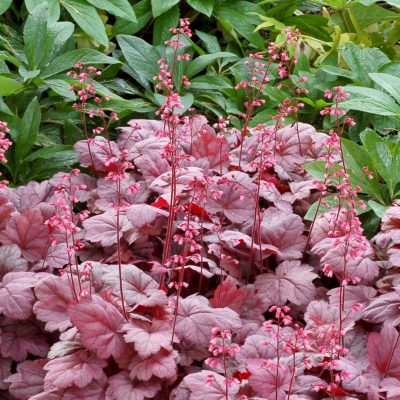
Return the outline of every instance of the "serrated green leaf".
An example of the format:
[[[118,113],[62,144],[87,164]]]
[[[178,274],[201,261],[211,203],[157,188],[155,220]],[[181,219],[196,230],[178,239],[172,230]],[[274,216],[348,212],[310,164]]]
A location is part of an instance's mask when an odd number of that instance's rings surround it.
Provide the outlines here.
[[[103,22],[100,17],[95,8],[87,3],[83,0],[60,0],[60,2],[65,8],[71,16],[81,29],[100,44],[104,46],[108,46],[108,40]]]
[[[172,34],[166,27],[176,27],[178,24],[180,14],[178,4],[160,16],[155,19],[153,29],[153,45],[158,46],[156,45],[163,44],[167,40],[171,38]]]
[[[370,207],[375,213],[379,218],[383,218],[384,215],[386,211],[390,208],[389,206],[385,206],[372,200],[370,200],[369,199],[368,204]]]

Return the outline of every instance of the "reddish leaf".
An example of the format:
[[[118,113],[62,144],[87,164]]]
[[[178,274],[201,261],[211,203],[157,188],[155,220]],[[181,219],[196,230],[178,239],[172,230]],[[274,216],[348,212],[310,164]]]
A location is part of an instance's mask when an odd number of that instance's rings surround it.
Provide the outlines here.
[[[208,127],[210,129],[203,129],[200,133],[197,139],[193,142],[191,154],[196,160],[194,165],[202,168],[206,171],[213,171],[225,173],[229,164],[229,146],[225,137],[219,139],[212,128]]]
[[[385,325],[398,326],[400,323],[400,288],[396,288],[394,292],[384,294],[372,300],[370,304],[364,309],[362,314],[362,318],[368,321],[375,323],[379,323],[383,322]]]
[[[35,299],[32,289],[38,281],[34,273],[28,272],[10,272],[4,276],[3,280],[0,284],[0,312],[9,318],[22,320],[27,319],[32,315],[32,311],[33,303]]]
[[[284,305],[288,300],[295,304],[305,304],[312,300],[315,296],[315,286],[311,282],[319,276],[314,273],[312,267],[305,265],[301,265],[301,261],[285,261],[279,265],[274,274],[272,273],[262,274],[257,277],[255,285],[259,294],[268,297],[270,305]]]
[[[70,307],[69,311],[71,322],[76,326],[80,333],[81,342],[87,348],[96,352],[97,356],[105,359],[111,356],[117,358],[122,355],[125,349],[125,343],[121,332],[123,323],[126,321],[119,311],[111,304],[96,295],[90,300],[81,300],[81,302]]]
[[[21,251],[17,245],[5,245],[0,247],[0,278],[2,278],[9,272],[16,272],[27,271],[28,267],[28,261],[21,257],[22,256]]]
[[[11,383],[9,391],[14,397],[20,400],[28,400],[36,394],[42,392],[43,388],[43,383],[46,372],[42,369],[48,361],[45,359],[40,359],[32,361],[30,360],[17,365],[17,372],[8,378],[7,377],[7,382]]]
[[[192,296],[179,301],[176,329],[176,333],[179,338],[195,346],[207,346],[210,340],[212,328],[217,327],[221,329],[229,329],[233,331],[241,327],[241,322],[237,314],[232,310],[228,308],[210,308],[207,300],[200,296]]]
[[[47,355],[49,347],[47,343],[47,339],[37,326],[28,321],[14,321],[6,320],[0,324],[0,351],[2,356],[7,358],[8,357],[16,361],[24,361],[27,357],[28,353],[40,357],[44,357]]]
[[[384,326],[379,333],[373,332],[369,334],[367,347],[368,351],[368,357],[370,364],[370,371],[376,374],[381,378],[385,376],[400,379],[400,346],[399,333],[394,327],[388,326]]]
[[[68,306],[73,300],[72,290],[68,282],[56,276],[50,276],[42,281],[35,287],[35,294],[38,300],[34,305],[33,310],[37,317],[41,321],[46,322],[45,329],[51,332],[58,330],[62,332],[72,325],[71,324],[68,313]]]
[[[7,222],[5,230],[0,233],[0,242],[4,244],[16,244],[21,250],[23,256],[27,261],[32,262],[38,261],[44,257],[49,244],[49,238],[48,229],[45,225],[40,211],[36,209],[31,209],[23,212],[21,215],[15,216]]]
[[[254,213],[254,206],[255,202],[254,198],[256,191],[256,186],[247,174],[240,172],[232,172],[225,174],[222,178],[221,183],[210,186],[208,200],[205,208],[210,213],[222,213],[231,221],[235,223],[242,223],[253,217]]]
[[[158,378],[149,380],[145,382],[132,381],[127,371],[122,371],[108,379],[109,386],[107,388],[105,400],[142,400],[155,398],[156,394],[161,388],[160,380]]]
[[[126,343],[134,343],[135,349],[143,359],[159,352],[162,348],[166,350],[172,350],[171,342],[172,336],[172,324],[167,321],[158,320],[154,320],[150,323],[145,321],[133,320],[128,324],[124,325],[124,330],[127,332],[124,336]]]
[[[121,238],[123,234],[131,228],[131,225],[126,217],[122,212],[117,219],[117,211],[114,209],[110,209],[99,215],[94,216],[84,221],[83,225],[86,231],[85,234],[85,239],[95,243],[98,242],[103,246],[110,246],[117,243],[117,226]]]
[[[11,214],[15,211],[15,208],[12,203],[10,203],[7,197],[0,195],[0,231],[4,229],[7,223],[11,218]]]
[[[212,299],[210,299],[210,305],[214,308],[221,308],[228,307],[235,311],[239,313],[244,300],[245,294],[242,289],[238,288],[237,287],[234,280],[230,277],[227,277],[223,283],[217,287],[215,291]]]
[[[44,380],[44,387],[46,391],[57,389],[63,389],[73,385],[75,385],[80,388],[83,388],[89,384],[94,380],[102,380],[104,376],[103,368],[107,365],[106,361],[98,358],[96,356],[85,350],[79,350],[76,353],[49,361],[43,368],[48,371]]]
[[[166,350],[162,350],[158,353],[150,357],[151,358],[142,359],[138,356],[133,358],[129,367],[131,378],[135,378],[142,381],[146,381],[153,377],[155,377],[174,380],[176,378],[177,370],[176,360],[177,356],[176,352],[170,352]]]

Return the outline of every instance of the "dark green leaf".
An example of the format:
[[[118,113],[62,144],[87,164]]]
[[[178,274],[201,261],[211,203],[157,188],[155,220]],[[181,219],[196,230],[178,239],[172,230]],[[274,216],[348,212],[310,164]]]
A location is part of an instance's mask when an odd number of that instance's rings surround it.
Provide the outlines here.
[[[371,79],[393,96],[393,97],[400,105],[400,78],[392,76],[388,74],[382,73],[370,73],[369,75]]]
[[[115,36],[121,34],[133,35],[142,29],[152,18],[151,5],[150,0],[142,0],[132,6],[136,16],[137,22],[128,21],[124,19],[118,18],[113,26],[113,35]]]
[[[385,21],[392,21],[400,18],[399,14],[395,13],[377,5],[365,6],[357,2],[351,5],[351,10],[352,14],[356,17],[360,29],[364,29],[371,25],[371,24],[378,23]]]
[[[69,99],[70,100],[75,100],[76,98],[75,93],[70,90],[71,86],[65,81],[60,79],[47,79],[49,80],[45,80],[45,83],[55,92],[60,95]]]
[[[78,61],[91,65],[104,64],[117,64],[121,62],[113,57],[106,56],[98,51],[91,49],[77,49],[61,55],[54,59],[44,71],[41,75],[42,78],[47,78],[53,76],[73,67]]]
[[[162,44],[172,36],[172,34],[166,27],[172,28],[177,26],[179,19],[179,9],[178,4],[166,12],[162,14],[162,15],[155,19],[153,30],[153,45],[158,46],[156,45]]]
[[[136,76],[133,77],[138,80],[138,82],[145,86],[150,82],[153,82],[153,77],[158,74],[158,66],[157,62],[160,56],[157,50],[152,46],[142,39],[134,36],[118,35],[117,38],[118,43],[122,51],[128,65]]]
[[[390,96],[380,91],[373,89],[363,87],[347,86],[346,91],[360,96],[356,98],[351,98],[341,104],[341,107],[350,110],[356,110],[374,114],[377,114],[391,116],[400,115],[400,108]]]
[[[29,104],[20,122],[18,129],[18,134],[16,140],[15,153],[15,157],[18,164],[25,158],[32,148],[36,140],[39,129],[41,118],[41,113],[39,103],[37,98],[35,97]]]
[[[23,85],[15,80],[10,78],[6,77],[0,75],[0,96],[8,96],[22,89]]]
[[[210,17],[212,13],[214,5],[214,0],[187,0],[188,4],[192,7],[197,11],[206,15]]]
[[[50,147],[42,148],[34,152],[25,158],[22,162],[25,163],[31,162],[38,159],[47,159],[56,157],[61,153],[65,152],[66,151],[73,151],[72,146],[70,145],[55,145]]]
[[[186,74],[189,79],[194,76],[205,68],[210,64],[216,60],[220,58],[232,58],[233,61],[239,58],[235,54],[227,52],[219,52],[217,53],[209,54],[200,56],[191,61],[187,67]]]
[[[108,46],[108,40],[105,29],[104,25],[99,15],[94,7],[88,4],[87,4],[85,0],[60,0],[61,3],[79,26],[80,28],[99,43],[105,46]]]
[[[175,5],[179,3],[179,0],[151,0],[151,2],[153,18],[155,18],[161,15],[167,11]]]
[[[214,35],[212,35],[196,30],[196,34],[203,42],[206,48],[206,49],[209,53],[213,53],[220,52],[221,50],[218,40]]]
[[[10,6],[12,2],[12,0],[2,0],[0,4],[0,15],[4,13]]]
[[[135,14],[133,9],[128,0],[87,0],[89,3],[98,8],[106,11],[114,15],[130,21],[137,22]]]

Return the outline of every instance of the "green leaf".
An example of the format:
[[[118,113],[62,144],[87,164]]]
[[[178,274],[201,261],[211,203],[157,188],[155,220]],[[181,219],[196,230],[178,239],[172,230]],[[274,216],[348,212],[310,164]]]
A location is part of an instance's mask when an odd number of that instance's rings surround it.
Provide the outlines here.
[[[163,44],[167,40],[171,38],[172,34],[166,27],[175,27],[178,25],[179,17],[179,9],[178,5],[176,5],[156,19],[155,20],[153,28],[153,45],[158,46],[156,45]]]
[[[0,4],[0,15],[2,15],[10,6],[12,2],[12,0],[2,0]]]
[[[322,201],[326,203],[329,207],[325,207],[325,206],[321,204],[319,206],[319,200],[313,203],[309,208],[305,216],[304,217],[305,220],[310,221],[314,220],[315,216],[317,215],[318,216],[324,213],[333,208],[338,206],[338,202],[337,198],[335,199],[334,195],[330,195],[323,198]],[[367,204],[364,210],[359,207],[356,207],[357,213],[359,215],[367,212],[370,211],[370,207]]]
[[[54,146],[42,148],[34,152],[25,158],[22,162],[22,163],[26,163],[31,162],[38,159],[46,159],[53,158],[58,156],[58,153],[62,153],[66,151],[73,151],[72,146],[70,145],[52,145]]]
[[[370,200],[369,199],[368,204],[370,207],[375,213],[379,218],[383,218],[384,215],[386,211],[390,208],[389,206],[385,206],[372,200]]]
[[[310,175],[319,180],[323,182],[325,179],[326,169],[326,165],[325,161],[319,160],[315,161],[313,161],[305,164],[302,166]],[[336,170],[340,169],[340,165],[335,165],[332,167]]]
[[[17,81],[13,79],[5,77],[0,75],[0,96],[8,96],[22,89],[23,85]]]
[[[32,13],[28,17],[24,26],[23,32],[24,36],[24,44],[25,54],[32,69],[36,69],[39,66],[40,62],[44,55],[43,44],[45,40],[47,32],[47,3],[43,3],[35,8]]]
[[[42,78],[47,78],[53,76],[73,67],[78,61],[80,61],[86,64],[94,65],[101,64],[116,64],[120,63],[120,61],[112,57],[107,56],[96,50],[90,49],[76,49],[61,55],[54,59],[44,71],[41,75]]]
[[[219,53],[208,54],[200,56],[191,61],[187,67],[186,74],[189,79],[201,71],[214,61],[220,58],[231,58],[235,60],[239,57],[233,53],[225,52],[217,52]]]
[[[262,8],[255,4],[248,1],[232,1],[221,1],[216,4],[214,8],[213,15],[225,22],[229,22],[233,29],[248,40],[252,44],[259,49],[263,49],[265,46],[264,39],[259,34],[254,32],[255,25],[258,25],[259,21],[258,17],[253,17],[251,13],[263,14]]]
[[[359,3],[353,3],[351,6],[351,12],[356,18],[360,29],[364,29],[371,25],[371,24],[384,22],[385,21],[392,21],[400,18],[399,14],[395,13],[377,5],[365,6]]]
[[[225,79],[219,76],[207,75],[203,75],[205,76],[200,76],[192,79],[191,82],[190,89],[211,90],[215,90],[232,89],[232,84],[228,83]]]
[[[60,4],[58,0],[25,0],[25,4],[29,13],[32,13],[35,8],[39,5],[45,3],[47,4],[48,12],[48,22],[51,24],[58,21],[58,20],[60,16]]]
[[[385,181],[388,187],[390,197],[392,198],[396,184],[399,182],[400,176],[400,171],[396,171],[393,164],[394,158],[392,153],[387,143],[377,134],[370,129],[365,131],[361,135],[361,139],[372,159],[377,172]]]
[[[400,106],[388,95],[380,91],[373,89],[363,87],[347,86],[346,91],[353,94],[360,95],[360,98],[352,98],[340,104],[344,109],[361,111],[373,114],[378,114],[392,116],[400,115]]]
[[[276,30],[280,31],[285,28],[285,24],[275,19],[275,18],[263,16],[258,14],[257,15],[263,22],[256,27],[255,31],[258,31],[262,29],[272,27]]]
[[[370,49],[368,48],[362,49],[353,43],[349,42],[344,44],[342,51],[342,55],[347,64],[352,71],[357,74],[362,85],[366,86],[370,86],[372,82],[368,74],[371,72],[377,72],[380,67],[390,61],[386,55],[377,49]]]
[[[142,0],[132,6],[136,16],[137,22],[128,21],[124,19],[117,18],[115,24],[113,24],[113,36],[120,34],[132,35],[136,33],[146,26],[152,18],[152,16],[150,0]]]
[[[188,4],[197,11],[206,15],[210,17],[212,13],[214,5],[214,0],[187,0]]]
[[[104,10],[108,12],[113,15],[117,16],[129,21],[137,22],[136,16],[131,5],[128,0],[86,0],[91,4],[97,8]]]
[[[60,95],[69,99],[70,100],[76,100],[76,96],[75,95],[70,89],[71,86],[65,81],[60,79],[47,79],[49,80],[45,80],[45,83],[55,92]]]
[[[132,36],[122,35],[118,35],[117,40],[128,65],[130,68],[130,72],[135,75],[134,78],[144,86],[148,86],[148,82],[153,82],[153,77],[158,74],[158,66],[157,62],[160,57],[159,52],[152,46],[142,39]]]
[[[175,5],[179,3],[179,0],[151,0],[151,2],[153,18],[155,18],[161,15],[167,11]]]
[[[382,73],[370,73],[369,75],[374,82],[375,82],[384,89],[395,98],[396,102],[400,104],[400,78],[392,76],[388,74]]]
[[[218,40],[214,35],[212,35],[196,30],[196,34],[203,42],[206,48],[206,49],[209,53],[213,53],[220,52],[221,50]]]
[[[94,7],[88,4],[83,0],[60,0],[60,2],[83,31],[85,32],[99,43],[105,46],[108,46],[108,40],[105,29],[104,25],[99,15]]]
[[[341,68],[333,66],[321,66],[320,69],[321,70],[331,75],[335,76],[339,76],[347,78],[353,80],[353,81],[357,79],[358,75],[355,73],[351,71]]]
[[[353,186],[359,186],[362,188],[362,192],[373,195],[373,196],[383,202],[377,177],[373,161],[369,153],[364,147],[346,139],[342,139],[342,143],[344,158],[348,173],[349,173],[351,182]],[[367,175],[363,170],[362,167],[368,167],[368,170],[373,173],[373,179],[370,180]]]
[[[22,161],[28,154],[32,148],[36,140],[39,129],[41,118],[41,113],[39,103],[36,96],[29,104],[20,122],[18,129],[18,134],[16,140],[15,153],[15,157],[18,165],[22,162]]]

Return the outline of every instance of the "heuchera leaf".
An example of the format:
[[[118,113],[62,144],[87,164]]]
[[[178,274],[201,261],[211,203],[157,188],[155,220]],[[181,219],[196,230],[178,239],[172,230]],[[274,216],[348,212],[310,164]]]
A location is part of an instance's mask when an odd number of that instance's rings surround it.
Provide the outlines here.
[[[142,400],[154,398],[157,393],[161,388],[160,380],[156,378],[144,382],[134,381],[129,377],[129,373],[126,371],[122,371],[117,374],[112,376],[108,380],[109,385],[106,392],[105,400]]]
[[[71,324],[68,313],[68,306],[73,300],[72,290],[68,282],[56,276],[50,276],[42,281],[35,287],[35,294],[38,300],[35,304],[33,310],[39,320],[47,323],[44,327],[50,332],[58,330],[62,332],[72,325]]]
[[[93,354],[85,350],[79,350],[76,353],[48,361],[44,368],[47,372],[44,381],[44,386],[45,390],[60,389],[66,388],[70,386],[75,385],[80,388],[83,388],[89,384],[94,380],[101,380],[104,376],[103,368],[107,365],[106,361],[100,359]]]
[[[149,322],[137,320],[138,321],[133,320],[128,324],[124,325],[123,329],[127,332],[124,336],[126,343],[134,343],[135,349],[141,357],[145,358],[157,353],[163,348],[163,349],[171,351],[172,349],[171,343],[172,335],[172,326],[168,321],[158,320],[153,320],[151,323]]]
[[[24,258],[30,262],[38,261],[44,257],[49,244],[49,238],[48,229],[45,225],[40,211],[36,209],[25,210],[21,215],[15,217],[7,222],[5,230],[0,233],[0,242],[4,244],[16,244],[20,249]]]
[[[370,322],[377,323],[381,323],[382,321],[385,325],[398,326],[400,323],[400,288],[395,288],[397,289],[393,292],[381,295],[371,301],[371,303],[364,309],[362,314],[362,318]]]
[[[32,315],[32,311],[33,303],[35,298],[32,289],[38,281],[34,273],[28,272],[11,272],[4,276],[3,280],[0,284],[0,312],[9,318],[22,320],[27,319]]]
[[[4,245],[0,247],[0,278],[2,278],[9,272],[14,272],[27,271],[28,267],[28,262],[22,256],[21,251],[17,245]]]
[[[240,387],[238,383],[234,382],[228,386],[228,394],[226,390],[225,378],[222,376],[212,371],[201,371],[201,372],[190,374],[183,379],[183,386],[190,390],[190,396],[188,400],[206,399],[209,400],[233,400],[235,399]],[[211,382],[208,385],[207,382]]]
[[[176,378],[177,370],[177,354],[175,351],[171,352],[166,350],[161,350],[160,352],[146,359],[142,359],[139,357],[134,357],[129,365],[130,375],[131,378],[135,378],[142,381],[146,381],[153,377],[163,378],[172,380]]]
[[[380,332],[381,333],[373,332],[369,334],[367,347],[370,371],[382,378],[385,376],[400,379],[400,341],[397,340],[399,334],[395,328],[391,326],[384,326]]]
[[[223,283],[216,288],[213,298],[210,299],[210,305],[215,308],[221,308],[228,307],[235,311],[239,313],[244,300],[245,294],[241,288],[237,288],[234,279],[228,276]]]
[[[94,242],[99,242],[103,246],[110,246],[117,243],[117,225],[119,228],[118,230],[121,238],[123,234],[131,228],[131,225],[124,214],[121,212],[118,219],[117,214],[117,210],[113,209],[110,209],[99,215],[94,216],[85,220],[83,224],[86,231],[85,234],[85,239]]]
[[[235,223],[242,223],[253,217],[254,211],[254,196],[256,192],[256,186],[248,175],[244,173],[236,171],[223,175],[221,183],[215,185],[211,185],[208,200],[205,207],[208,213],[222,213],[231,221]]]
[[[4,229],[9,219],[11,219],[11,215],[14,210],[15,212],[15,208],[14,205],[9,202],[6,196],[0,196],[0,231]]]
[[[46,338],[37,326],[28,321],[16,321],[6,320],[1,322],[0,323],[0,352],[3,357],[9,357],[15,361],[24,361],[27,357],[28,353],[41,357],[45,357],[47,355],[49,347]]]
[[[78,303],[69,307],[69,313],[71,321],[77,328],[81,334],[80,338],[83,345],[87,348],[96,352],[97,356],[105,359],[111,356],[117,358],[122,355],[125,349],[125,344],[122,334],[122,326],[125,320],[121,313],[111,304],[96,295],[91,299],[82,300]]]
[[[257,276],[255,284],[258,294],[268,297],[270,305],[284,305],[288,300],[295,304],[304,304],[312,300],[315,296],[315,287],[312,282],[318,275],[314,273],[312,267],[306,265],[302,265],[300,261],[285,261],[278,266],[274,274],[272,273],[262,274]]]
[[[221,329],[229,329],[233,331],[241,327],[241,322],[236,312],[228,308],[213,308],[209,307],[208,303],[202,296],[192,296],[181,300],[180,299],[176,325],[176,333],[179,338],[195,346],[206,346],[210,340],[212,328],[217,327]]]
[[[229,145],[226,138],[218,138],[213,129],[209,128],[201,131],[198,138],[192,143],[191,154],[196,160],[194,165],[202,168],[206,171],[215,171],[221,174],[227,172],[227,168],[229,164]]]
[[[286,399],[286,392],[289,388],[290,384],[290,374],[288,370],[284,365],[280,364],[278,368],[274,367],[273,362],[264,364],[262,359],[250,359],[247,364],[247,368],[250,373],[249,384],[255,390],[257,394],[266,398],[275,398],[276,390],[278,395],[277,399]]]
[[[134,305],[146,299],[158,290],[158,285],[155,280],[135,266],[130,264],[122,266],[122,275],[121,273],[123,291],[125,300],[128,305]],[[103,280],[105,284],[110,286],[114,294],[118,296],[120,295],[120,287],[119,289],[120,282],[118,270],[114,269],[103,276]]]
[[[11,384],[9,390],[10,392],[15,398],[23,400],[28,400],[36,394],[40,393],[43,389],[43,384],[46,371],[43,369],[48,360],[44,359],[39,359],[37,360],[29,360],[18,364],[16,373],[9,377],[8,377],[6,381]]]

